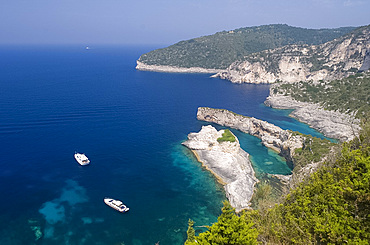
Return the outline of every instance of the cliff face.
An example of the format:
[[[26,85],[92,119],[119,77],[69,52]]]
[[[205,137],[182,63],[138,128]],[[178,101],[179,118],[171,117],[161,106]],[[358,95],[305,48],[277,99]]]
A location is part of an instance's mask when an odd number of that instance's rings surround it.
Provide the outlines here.
[[[295,135],[289,131],[285,130],[270,123],[254,118],[247,117],[240,115],[234,113],[230,111],[222,109],[216,109],[205,107],[199,107],[197,114],[197,119],[199,120],[216,123],[220,125],[230,127],[252,135],[257,137],[262,140],[262,144],[277,151],[282,155],[289,161],[292,161],[292,157],[296,148],[302,148],[304,140],[303,136]]]
[[[246,56],[242,61],[238,61],[231,64],[226,71],[217,73],[215,76],[236,83],[273,83],[280,80],[284,82],[330,80],[343,78],[358,71],[363,71],[369,69],[370,35],[370,26],[366,26],[355,30],[355,31],[342,37],[320,45],[290,45],[275,49],[267,50]]]
[[[368,71],[370,68],[370,51],[369,49],[366,53],[363,64],[362,65],[359,70],[359,71],[363,72],[364,71]]]
[[[220,143],[216,140],[221,137],[225,130],[216,131],[215,127],[210,126],[203,126],[200,132],[196,133],[190,133],[188,136],[188,140],[182,143],[194,152],[200,162],[202,162],[205,167],[215,175],[224,186],[227,198],[229,199],[231,205],[238,211],[249,207],[251,198],[253,197],[254,186],[258,181],[249,159],[249,154],[241,149],[238,139],[235,137],[236,141],[234,142],[225,141]]]

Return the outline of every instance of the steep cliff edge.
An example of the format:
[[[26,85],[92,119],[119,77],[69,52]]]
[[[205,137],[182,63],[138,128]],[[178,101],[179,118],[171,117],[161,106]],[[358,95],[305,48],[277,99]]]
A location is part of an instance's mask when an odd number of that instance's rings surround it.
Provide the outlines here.
[[[230,203],[238,212],[244,209],[249,208],[255,185],[258,181],[249,159],[249,154],[242,150],[238,140],[235,136],[235,142],[225,141],[219,142],[218,139],[223,137],[224,130],[217,131],[215,128],[209,125],[210,126],[203,126],[200,132],[196,133],[189,133],[187,141],[183,142],[184,145],[193,151],[197,158],[207,169],[213,173],[216,177],[224,186],[227,198],[229,199]]]
[[[287,130],[284,130],[279,127],[267,122],[252,117],[248,117],[240,115],[224,109],[216,109],[205,107],[198,107],[197,118],[199,120],[216,123],[220,125],[230,127],[260,138],[265,146],[273,149],[278,152],[288,160],[292,162],[292,158],[294,154],[295,149],[301,148],[304,141],[304,137],[295,134]]]
[[[369,69],[370,33],[370,25],[359,28],[344,36],[320,45],[290,45],[274,49],[267,50],[245,56],[244,58],[231,64],[226,71],[218,73],[214,76],[229,80],[234,83],[274,83],[277,81],[291,82],[300,81],[314,81],[339,79],[354,74],[358,71],[364,71]]]

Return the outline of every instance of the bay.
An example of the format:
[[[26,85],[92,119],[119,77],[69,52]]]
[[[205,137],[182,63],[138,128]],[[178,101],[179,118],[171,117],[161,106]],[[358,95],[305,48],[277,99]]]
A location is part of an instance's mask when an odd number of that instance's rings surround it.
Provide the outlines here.
[[[189,218],[195,220],[197,226],[209,225],[216,221],[225,196],[223,190],[210,173],[202,169],[190,151],[181,145],[189,132],[198,132],[205,122],[196,121],[196,113],[199,106],[229,109],[237,113],[265,120],[284,128],[322,137],[318,132],[287,116],[289,112],[265,107],[262,103],[268,95],[269,85],[233,84],[224,80],[210,78],[208,74],[177,74],[148,72],[135,70],[135,62],[141,54],[156,48],[152,47],[91,46],[88,51],[82,46],[16,46],[0,47],[0,172],[1,186],[0,244],[156,244],[183,244],[186,238],[187,222]],[[259,139],[234,130],[240,140],[243,149],[250,153],[257,172],[289,174],[290,170],[279,156],[261,145]],[[102,199],[107,196],[120,199],[131,208],[127,214],[121,214],[106,206]],[[91,165],[80,167],[73,157],[75,151],[84,152],[91,159]]]

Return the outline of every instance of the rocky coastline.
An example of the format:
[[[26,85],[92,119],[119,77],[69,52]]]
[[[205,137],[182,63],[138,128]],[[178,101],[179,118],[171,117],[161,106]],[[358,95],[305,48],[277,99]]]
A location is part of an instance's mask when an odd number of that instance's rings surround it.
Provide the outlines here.
[[[284,130],[277,126],[268,122],[251,117],[248,117],[234,113],[225,109],[217,109],[206,107],[198,107],[197,119],[200,120],[214,123],[236,129],[262,139],[262,144],[280,153],[287,161],[292,162],[292,159],[295,149],[302,148],[304,140],[304,137],[300,135],[296,135],[292,132],[288,130]]]
[[[199,133],[189,133],[187,141],[182,143],[191,150],[206,169],[210,171],[218,180],[223,185],[228,199],[237,212],[250,207],[250,201],[253,195],[254,187],[258,180],[255,176],[255,173],[249,159],[249,154],[240,148],[239,140],[234,136],[236,140],[235,142],[226,141],[218,142],[217,139],[222,137],[224,130],[217,131],[213,126],[203,126]]]
[[[139,61],[137,61],[137,64],[136,69],[139,70],[156,72],[173,73],[207,73],[211,74],[215,73],[222,72],[225,70],[215,69],[209,69],[198,67],[192,67],[188,68],[171,66],[155,65],[149,65]]]
[[[306,124],[322,133],[327,137],[337,139],[341,141],[348,141],[353,139],[358,133],[360,129],[360,121],[352,116],[342,113],[335,111],[329,111],[324,109],[317,104],[304,102],[300,102],[295,100],[289,96],[275,94],[271,93],[272,86],[270,89],[270,96],[266,98],[265,105],[277,109],[291,109],[295,110],[289,115]]]

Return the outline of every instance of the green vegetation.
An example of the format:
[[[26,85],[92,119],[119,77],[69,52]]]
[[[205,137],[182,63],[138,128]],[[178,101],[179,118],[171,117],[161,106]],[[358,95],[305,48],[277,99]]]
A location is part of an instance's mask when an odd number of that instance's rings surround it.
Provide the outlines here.
[[[344,113],[354,113],[356,118],[369,118],[370,106],[370,72],[365,73],[359,73],[340,80],[328,81],[321,81],[313,83],[311,82],[299,82],[291,84],[282,84],[274,89],[274,92],[290,96],[299,101],[317,103],[329,110],[337,110]]]
[[[142,55],[139,60],[149,65],[164,65],[182,67],[196,67],[225,69],[233,62],[241,59],[250,54],[291,44],[308,44],[310,45],[321,44],[334,39],[351,32],[354,28],[350,27],[331,29],[308,29],[279,24],[269,25],[242,28],[231,31],[223,31],[209,36],[205,36],[180,42],[163,49],[158,49]]]
[[[253,228],[254,224],[251,222],[247,222],[245,214],[239,215],[241,216],[235,214],[235,211],[227,201],[225,200],[221,215],[218,217],[218,221],[208,228],[209,230],[203,233],[196,237],[189,236],[185,244],[188,245],[222,245],[233,244],[248,245],[257,244],[257,239],[258,233],[256,228]]]
[[[369,220],[370,208],[370,146],[369,141],[370,131],[369,128],[361,135],[361,140],[357,139],[349,144],[344,144],[341,155],[334,161],[328,162],[308,179],[307,183],[303,183],[296,189],[289,194],[284,202],[275,208],[277,212],[281,214],[281,228],[276,230],[277,234],[287,242],[304,243],[324,243],[341,244],[345,243],[360,244],[368,244],[370,237],[370,218]]]
[[[326,139],[322,139],[318,138],[308,135],[304,135],[305,139],[304,143],[302,148],[295,149],[295,153],[293,157],[294,166],[295,170],[299,170],[300,169],[309,163],[314,163],[319,162],[323,160],[323,157],[328,155],[330,151],[334,151],[332,149],[338,145]]]
[[[269,181],[265,180],[256,184],[255,190],[253,194],[253,197],[251,201],[252,205],[251,206],[253,209],[266,210],[270,207],[274,205],[274,201],[278,199],[279,198],[275,195],[278,193],[274,193],[272,185],[270,185]]]
[[[301,183],[284,198],[281,203],[271,206],[267,197],[270,189],[266,186],[262,186],[260,192],[257,192],[259,203],[259,209],[235,214],[228,203],[224,203],[224,207],[218,221],[209,227],[207,231],[194,237],[194,240],[185,242],[187,245],[202,244],[255,244],[259,243],[268,244],[369,244],[370,238],[370,123],[368,122],[362,126],[363,129],[359,137],[348,143],[343,143],[339,154],[327,159],[316,172]]]
[[[231,133],[229,129],[225,129],[223,135],[222,133],[222,137],[221,137],[216,140],[220,143],[226,141],[233,142],[237,141],[236,140],[235,136]]]
[[[193,227],[194,223],[195,222],[190,219],[189,219],[188,223],[187,238],[187,242],[186,240],[185,245],[191,245],[194,241],[195,243],[195,231]]]

